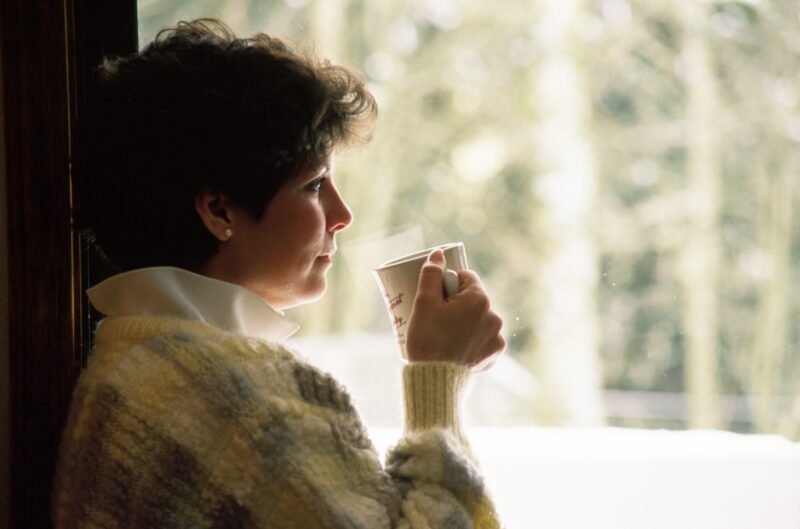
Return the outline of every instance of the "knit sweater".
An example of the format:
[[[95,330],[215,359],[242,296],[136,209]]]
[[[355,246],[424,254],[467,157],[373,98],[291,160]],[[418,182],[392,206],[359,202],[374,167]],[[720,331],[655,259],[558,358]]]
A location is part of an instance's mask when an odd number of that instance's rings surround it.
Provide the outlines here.
[[[128,316],[104,318],[97,330],[93,354],[76,387],[62,439],[52,499],[53,522],[57,529],[90,528],[427,528],[497,528],[501,525],[461,428],[458,409],[469,375],[468,369],[452,363],[409,364],[403,368],[406,431],[381,464],[346,390],[330,376],[306,362],[299,354],[276,342],[231,332],[204,322],[172,317]]]

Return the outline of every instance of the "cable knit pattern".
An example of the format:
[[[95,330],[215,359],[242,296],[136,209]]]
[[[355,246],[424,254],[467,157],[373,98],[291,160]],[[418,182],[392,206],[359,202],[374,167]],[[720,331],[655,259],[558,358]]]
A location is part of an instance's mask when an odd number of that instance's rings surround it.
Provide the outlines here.
[[[468,369],[449,363],[420,364],[404,367],[406,431],[382,465],[346,390],[334,379],[280,344],[228,332],[201,322],[175,318],[133,316],[106,318],[98,328],[94,352],[76,387],[60,449],[52,499],[53,520],[57,529],[100,528],[209,528],[310,529],[315,528],[492,529],[501,527],[458,420],[458,405],[468,378]]]

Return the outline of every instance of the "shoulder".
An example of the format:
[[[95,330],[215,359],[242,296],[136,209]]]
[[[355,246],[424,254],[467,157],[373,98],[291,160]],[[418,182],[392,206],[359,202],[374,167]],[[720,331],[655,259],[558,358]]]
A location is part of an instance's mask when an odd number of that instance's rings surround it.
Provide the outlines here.
[[[280,417],[282,422],[296,423],[298,432],[310,426],[330,433],[331,425],[345,426],[354,445],[368,447],[361,421],[347,390],[332,376],[307,362],[301,355],[282,344],[228,332],[205,325],[186,325],[182,323],[171,327],[162,326],[156,334],[112,333],[113,327],[106,329],[103,339],[99,341],[79,384],[81,389],[91,391],[112,389],[128,402],[136,403],[150,414],[158,409],[170,416],[170,409],[205,410],[198,417],[208,412],[225,416]]]
[[[130,330],[135,325],[140,325],[143,321],[112,321],[111,325],[104,323],[98,331],[98,339],[87,369],[82,376],[97,382],[113,380],[117,384],[157,385],[164,391],[182,391],[196,387],[212,394],[222,392],[237,394],[237,388],[256,387],[260,397],[274,397],[298,401],[337,412],[352,413],[353,409],[349,396],[344,387],[329,374],[310,364],[297,352],[283,344],[227,331],[195,322],[174,321],[167,325],[159,320],[158,332],[138,333]]]
[[[171,395],[185,393],[211,397],[221,392],[236,396],[248,388],[261,395],[268,393],[290,394],[297,386],[292,380],[296,365],[302,361],[299,355],[281,344],[229,332],[196,322],[170,321],[165,318],[114,318],[101,322],[89,362],[79,378],[77,390],[90,390],[99,386],[111,386],[125,393],[157,392],[167,398]]]
[[[90,363],[98,364],[109,363],[120,365],[124,358],[141,358],[150,361],[172,361],[186,356],[197,360],[205,358],[224,363],[249,362],[291,362],[301,357],[281,344],[223,330],[201,322],[168,318],[125,317],[107,319],[102,321],[97,333]]]

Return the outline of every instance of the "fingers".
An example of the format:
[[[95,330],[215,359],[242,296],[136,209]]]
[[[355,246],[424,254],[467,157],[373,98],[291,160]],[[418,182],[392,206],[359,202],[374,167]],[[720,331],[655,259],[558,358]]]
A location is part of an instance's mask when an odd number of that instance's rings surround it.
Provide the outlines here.
[[[505,350],[507,345],[506,341],[502,335],[498,335],[498,336],[495,342],[495,350],[496,350],[495,354],[496,356],[502,354]]]
[[[445,261],[444,255],[442,249],[436,249],[428,256],[428,260],[423,264],[419,278],[417,293],[417,298],[432,298],[443,299],[443,294],[442,286]]]
[[[470,286],[476,285],[482,287],[483,283],[477,273],[471,270],[462,270],[458,271],[458,275],[460,287],[460,291],[465,289]]]
[[[456,295],[460,296],[459,301],[471,307],[479,314],[487,314],[491,308],[491,301],[479,277],[475,272],[468,270],[458,271],[459,281],[459,289]]]
[[[492,341],[487,350],[492,352],[471,366],[471,370],[478,373],[485,372],[492,368],[500,356],[505,351],[506,345],[505,339],[502,336],[498,335],[496,339]]]
[[[471,368],[474,372],[483,372],[488,370],[493,366],[497,359],[506,349],[506,341],[500,333],[503,323],[502,319],[497,314],[492,312],[487,318],[487,323],[489,338],[482,351],[482,355],[473,364]]]
[[[477,372],[487,371],[506,348],[505,340],[500,334],[503,324],[502,318],[492,310],[491,302],[479,277],[475,272],[467,270],[458,272],[460,288],[456,294],[445,298],[443,284],[445,269],[445,258],[441,249],[433,250],[421,268],[416,297],[410,318],[407,334],[407,352],[410,361],[430,361],[435,355],[435,361],[451,361],[462,364]],[[439,351],[432,357],[430,351]]]
[[[500,333],[503,323],[501,318],[496,314],[492,313],[489,318],[490,333],[489,334],[490,338],[486,347],[485,352],[487,357],[497,355],[503,352],[506,347],[506,341]]]

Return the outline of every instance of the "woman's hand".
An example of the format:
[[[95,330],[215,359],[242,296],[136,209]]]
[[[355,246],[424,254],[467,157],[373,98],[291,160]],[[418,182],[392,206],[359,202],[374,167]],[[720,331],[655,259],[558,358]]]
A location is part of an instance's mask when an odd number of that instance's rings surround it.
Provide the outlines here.
[[[506,343],[500,332],[503,323],[501,318],[492,310],[489,298],[478,275],[472,271],[458,271],[460,287],[457,293],[445,299],[442,285],[445,261],[442,250],[436,249],[428,258],[421,270],[417,292],[409,319],[408,329],[406,333],[406,349],[409,362],[448,361],[465,365],[478,372],[487,370],[493,365],[498,355],[504,351]]]

